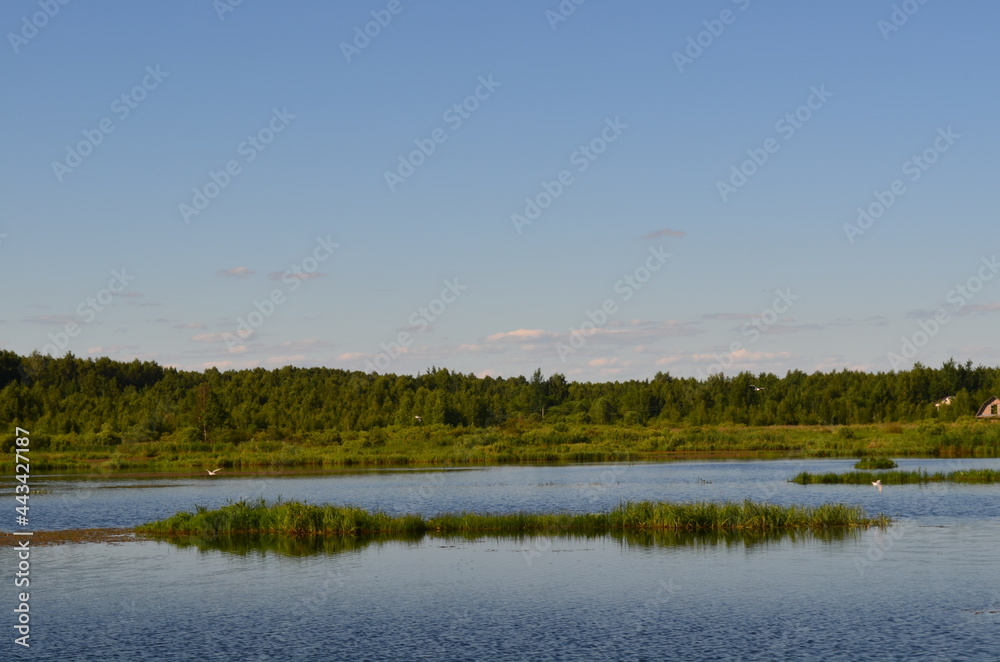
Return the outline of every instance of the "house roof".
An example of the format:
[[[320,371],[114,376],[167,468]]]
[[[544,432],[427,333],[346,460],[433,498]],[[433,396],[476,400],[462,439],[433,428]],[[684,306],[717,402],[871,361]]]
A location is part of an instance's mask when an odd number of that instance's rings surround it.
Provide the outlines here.
[[[985,402],[979,409],[976,414],[977,417],[982,416],[986,410],[989,406],[995,403],[1000,403],[1000,399],[994,396]]]

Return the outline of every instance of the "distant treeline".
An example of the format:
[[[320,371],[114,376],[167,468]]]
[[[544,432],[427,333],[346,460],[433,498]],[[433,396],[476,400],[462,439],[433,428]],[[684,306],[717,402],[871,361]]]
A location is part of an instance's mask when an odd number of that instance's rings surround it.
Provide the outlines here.
[[[703,381],[657,373],[651,380],[596,383],[569,381],[561,374],[505,378],[479,377],[433,368],[420,376],[378,374],[327,368],[301,368],[183,371],[148,362],[31,355],[0,351],[0,421],[42,434],[77,440],[83,446],[159,440],[168,437],[181,441],[241,442],[256,436],[280,439],[297,434],[370,430],[392,426],[440,425],[479,428],[529,422],[668,426],[738,424],[755,426],[867,424],[935,419],[947,421],[974,414],[980,404],[1000,391],[1000,368],[958,364],[952,359],[935,369],[917,364],[909,371],[882,373],[851,371],[807,374],[796,369],[781,377],[768,373],[712,376]],[[950,405],[934,406],[945,396],[955,396]]]

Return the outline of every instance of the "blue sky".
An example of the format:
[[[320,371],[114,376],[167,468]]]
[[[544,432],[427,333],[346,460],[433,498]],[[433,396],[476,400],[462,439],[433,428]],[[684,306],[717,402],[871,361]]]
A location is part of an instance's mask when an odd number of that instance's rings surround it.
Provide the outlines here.
[[[763,371],[858,369],[882,371],[955,359],[995,365],[1000,361],[995,333],[1000,307],[991,197],[997,171],[995,2],[764,3],[753,0],[676,3],[638,2],[291,2],[99,3],[15,0],[1,6],[3,91],[0,266],[5,279],[0,346],[16,351],[151,360],[188,369],[302,365],[416,374],[433,366],[482,375],[552,374],[589,381]]]

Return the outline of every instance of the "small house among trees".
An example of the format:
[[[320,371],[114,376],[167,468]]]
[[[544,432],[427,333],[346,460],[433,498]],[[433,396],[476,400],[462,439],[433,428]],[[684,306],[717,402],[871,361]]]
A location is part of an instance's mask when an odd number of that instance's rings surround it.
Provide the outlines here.
[[[992,397],[981,406],[977,412],[976,417],[979,418],[995,418],[1000,419],[1000,398]]]

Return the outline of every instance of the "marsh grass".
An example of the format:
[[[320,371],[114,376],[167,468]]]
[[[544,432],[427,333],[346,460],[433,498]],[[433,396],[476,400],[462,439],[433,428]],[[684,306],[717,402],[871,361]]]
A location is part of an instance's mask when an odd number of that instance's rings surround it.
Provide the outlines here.
[[[313,505],[293,501],[268,503],[261,500],[234,502],[213,511],[197,506],[195,512],[179,512],[169,518],[137,527],[137,533],[153,536],[230,536],[246,534],[299,536],[444,535],[602,535],[612,533],[654,531],[693,532],[737,532],[760,533],[793,530],[821,530],[835,528],[886,526],[891,521],[885,514],[869,517],[860,507],[829,503],[818,507],[776,505],[749,501],[716,503],[625,502],[608,512],[580,514],[558,513],[530,513],[486,514],[467,512],[445,514],[425,519],[416,515],[392,516],[380,511],[373,512],[351,506]]]
[[[945,473],[941,472],[929,473],[925,470],[920,469],[909,471],[895,471],[832,473],[816,474],[804,471],[795,476],[791,481],[802,485],[811,484],[867,484],[879,479],[883,485],[920,484],[936,482],[975,483],[983,484],[1000,482],[1000,470],[980,469],[957,471]]]

